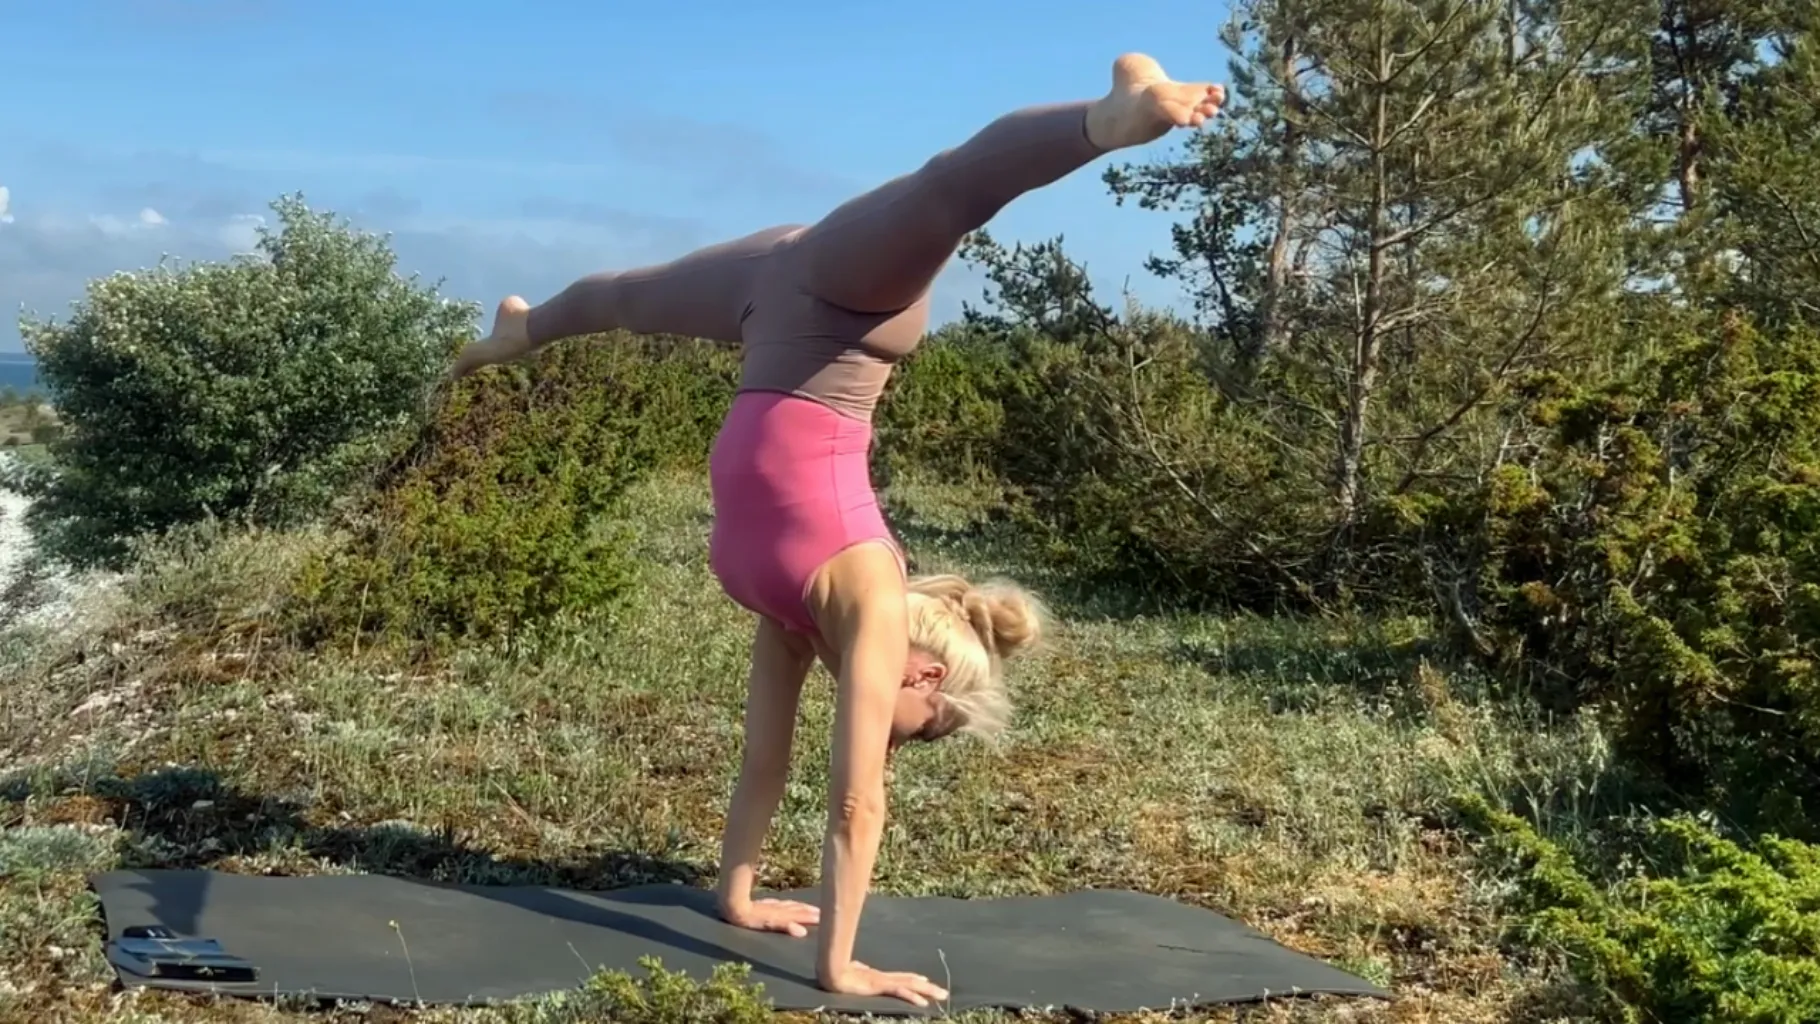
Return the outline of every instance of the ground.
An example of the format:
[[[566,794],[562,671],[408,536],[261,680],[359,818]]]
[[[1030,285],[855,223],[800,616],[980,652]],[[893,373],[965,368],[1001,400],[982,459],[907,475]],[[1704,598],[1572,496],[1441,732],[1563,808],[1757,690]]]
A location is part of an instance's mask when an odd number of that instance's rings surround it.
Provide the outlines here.
[[[58,422],[56,414],[48,405],[20,401],[10,404],[0,404],[0,449],[34,446],[45,439],[43,435],[35,436],[35,432],[54,430]]]
[[[471,651],[453,665],[416,667],[365,650],[299,657],[263,636],[262,613],[311,536],[255,536],[166,564],[75,633],[8,642],[0,763],[27,766],[0,785],[0,1020],[83,1022],[586,1020],[551,1004],[502,1014],[378,1011],[329,1015],[261,1004],[113,993],[83,872],[118,864],[299,871],[406,870],[449,879],[548,879],[575,887],[711,877],[721,817],[734,776],[748,619],[714,590],[702,550],[708,498],[699,478],[666,476],[635,494],[643,574],[634,604],[608,621],[574,627],[519,654]],[[1475,679],[1436,668],[1414,623],[1314,625],[1278,620],[1129,615],[1112,602],[1075,602],[1055,583],[1060,626],[1046,650],[1016,669],[1019,722],[1002,750],[958,741],[905,752],[892,774],[894,814],[879,859],[877,887],[893,893],[1009,894],[1092,886],[1129,886],[1211,907],[1396,990],[1395,1001],[1294,1000],[1206,1014],[1204,1019],[1290,1022],[1524,1022],[1557,1019],[1536,971],[1499,951],[1497,920],[1464,842],[1441,823],[1447,795],[1465,786],[1509,800],[1573,787],[1599,756],[1594,735],[1513,718],[1478,698]],[[1055,582],[1012,563],[1006,546],[971,530],[966,493],[906,483],[890,500],[923,571],[1008,572],[1042,589]],[[819,669],[810,689],[795,771],[769,851],[764,885],[810,884],[817,869],[830,699]]]

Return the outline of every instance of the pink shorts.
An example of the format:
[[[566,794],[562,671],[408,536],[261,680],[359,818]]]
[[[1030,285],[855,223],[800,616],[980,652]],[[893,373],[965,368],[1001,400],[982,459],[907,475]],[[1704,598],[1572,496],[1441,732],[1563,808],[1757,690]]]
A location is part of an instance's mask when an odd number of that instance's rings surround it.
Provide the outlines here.
[[[896,555],[903,570],[903,553],[886,524],[869,476],[872,426],[812,400],[778,392],[745,391],[736,395],[710,454],[710,477],[715,515],[709,543],[709,564],[729,597],[747,609],[777,621],[787,629],[813,636],[818,632],[805,601],[815,571],[835,555],[857,543],[883,540]]]

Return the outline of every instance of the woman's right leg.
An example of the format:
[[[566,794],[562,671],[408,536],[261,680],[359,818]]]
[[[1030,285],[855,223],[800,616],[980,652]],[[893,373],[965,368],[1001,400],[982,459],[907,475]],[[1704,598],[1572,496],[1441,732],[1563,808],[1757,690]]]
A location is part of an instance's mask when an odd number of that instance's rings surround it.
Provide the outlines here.
[[[859,313],[893,312],[909,306],[924,294],[967,234],[981,227],[1014,199],[1059,180],[1110,151],[1151,141],[1177,127],[1197,126],[1215,114],[1225,95],[1219,85],[1170,81],[1157,61],[1140,54],[1127,54],[1114,61],[1112,90],[1098,99],[1028,107],[1000,116],[955,148],[937,154],[919,168],[845,202],[800,235],[787,257],[802,287],[824,302]]]

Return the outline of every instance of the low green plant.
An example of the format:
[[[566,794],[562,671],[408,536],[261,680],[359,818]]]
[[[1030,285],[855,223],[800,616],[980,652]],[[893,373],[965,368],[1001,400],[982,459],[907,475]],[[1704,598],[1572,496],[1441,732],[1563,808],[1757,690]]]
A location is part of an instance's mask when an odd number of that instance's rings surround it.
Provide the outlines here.
[[[1019,370],[1010,347],[999,336],[953,324],[931,334],[895,371],[875,415],[877,439],[873,461],[875,480],[882,489],[905,472],[959,484],[995,479],[1002,457],[1006,393]]]
[[[1689,816],[1654,821],[1650,833],[1661,845],[1653,873],[1638,873],[1604,888],[1563,849],[1517,817],[1472,796],[1458,804],[1467,822],[1488,840],[1490,854],[1511,874],[1515,934],[1530,945],[1559,952],[1572,976],[1591,993],[1607,1020],[1633,1024],[1803,1024],[1820,1018],[1820,848],[1787,838],[1763,837],[1747,850]]]
[[[999,463],[1017,517],[1044,558],[1079,578],[1137,588],[1157,601],[1193,607],[1218,603],[1268,608],[1298,601],[1306,590],[1327,518],[1320,476],[1301,463],[1302,453],[1222,392],[1208,371],[1203,339],[1171,316],[1135,314],[1116,325],[1064,345],[1033,334],[1017,339],[1019,368],[1005,392]]]
[[[590,977],[580,990],[508,1012],[505,1024],[580,1024],[584,1022],[611,1021],[621,1024],[769,1024],[774,1013],[761,985],[748,983],[751,967],[744,963],[722,963],[706,979],[695,979],[680,971],[667,970],[659,958],[647,956],[638,960],[645,973],[641,979],[623,971],[600,972]]]
[[[1478,492],[1427,524],[1427,533],[1453,537],[1477,605],[1454,620],[1501,672],[1558,709],[1592,707],[1606,715],[1628,760],[1696,802],[1719,808],[1748,827],[1813,840],[1820,831],[1812,795],[1820,778],[1820,335],[1794,328],[1767,338],[1740,317],[1673,336],[1661,354],[1628,379],[1592,387],[1555,374],[1535,380],[1524,397],[1523,416],[1546,431],[1531,452],[1490,472]]]

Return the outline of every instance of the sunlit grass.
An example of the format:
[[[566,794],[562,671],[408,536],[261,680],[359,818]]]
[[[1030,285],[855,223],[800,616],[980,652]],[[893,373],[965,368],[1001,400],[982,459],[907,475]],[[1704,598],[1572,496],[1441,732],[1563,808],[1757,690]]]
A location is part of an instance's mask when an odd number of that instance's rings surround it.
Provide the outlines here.
[[[19,1020],[196,1022],[325,1019],[322,1012],[167,995],[114,996],[82,873],[119,862],[269,871],[396,871],[471,881],[536,880],[583,887],[712,878],[720,823],[736,770],[749,617],[719,594],[706,568],[707,494],[699,479],[672,476],[643,485],[634,498],[642,579],[628,608],[541,641],[536,652],[467,651],[451,664],[402,664],[368,652],[297,653],[262,626],[296,560],[324,537],[264,535],[181,551],[133,589],[129,606],[23,655],[9,680],[0,746],[26,766],[7,787],[0,818],[0,1016]],[[1246,1010],[1267,1021],[1509,1021],[1536,983],[1497,952],[1490,904],[1468,881],[1464,848],[1443,822],[1447,797],[1465,787],[1508,800],[1591,785],[1604,754],[1591,730],[1514,718],[1479,698],[1481,686],[1428,660],[1417,623],[1368,623],[1349,628],[1280,620],[1090,614],[1059,600],[1060,627],[1047,648],[1016,667],[1017,725],[1001,751],[960,741],[906,752],[893,770],[893,815],[878,863],[882,892],[993,895],[1120,885],[1165,894],[1227,913],[1397,991],[1394,1003],[1306,999]],[[806,697],[796,767],[767,856],[764,885],[812,885],[818,865],[831,708],[828,677],[817,669]],[[893,494],[893,514],[915,534],[919,569],[1017,574],[1016,546],[974,528],[980,495],[908,483]],[[413,1020],[502,1020],[493,1011],[420,1011]]]

